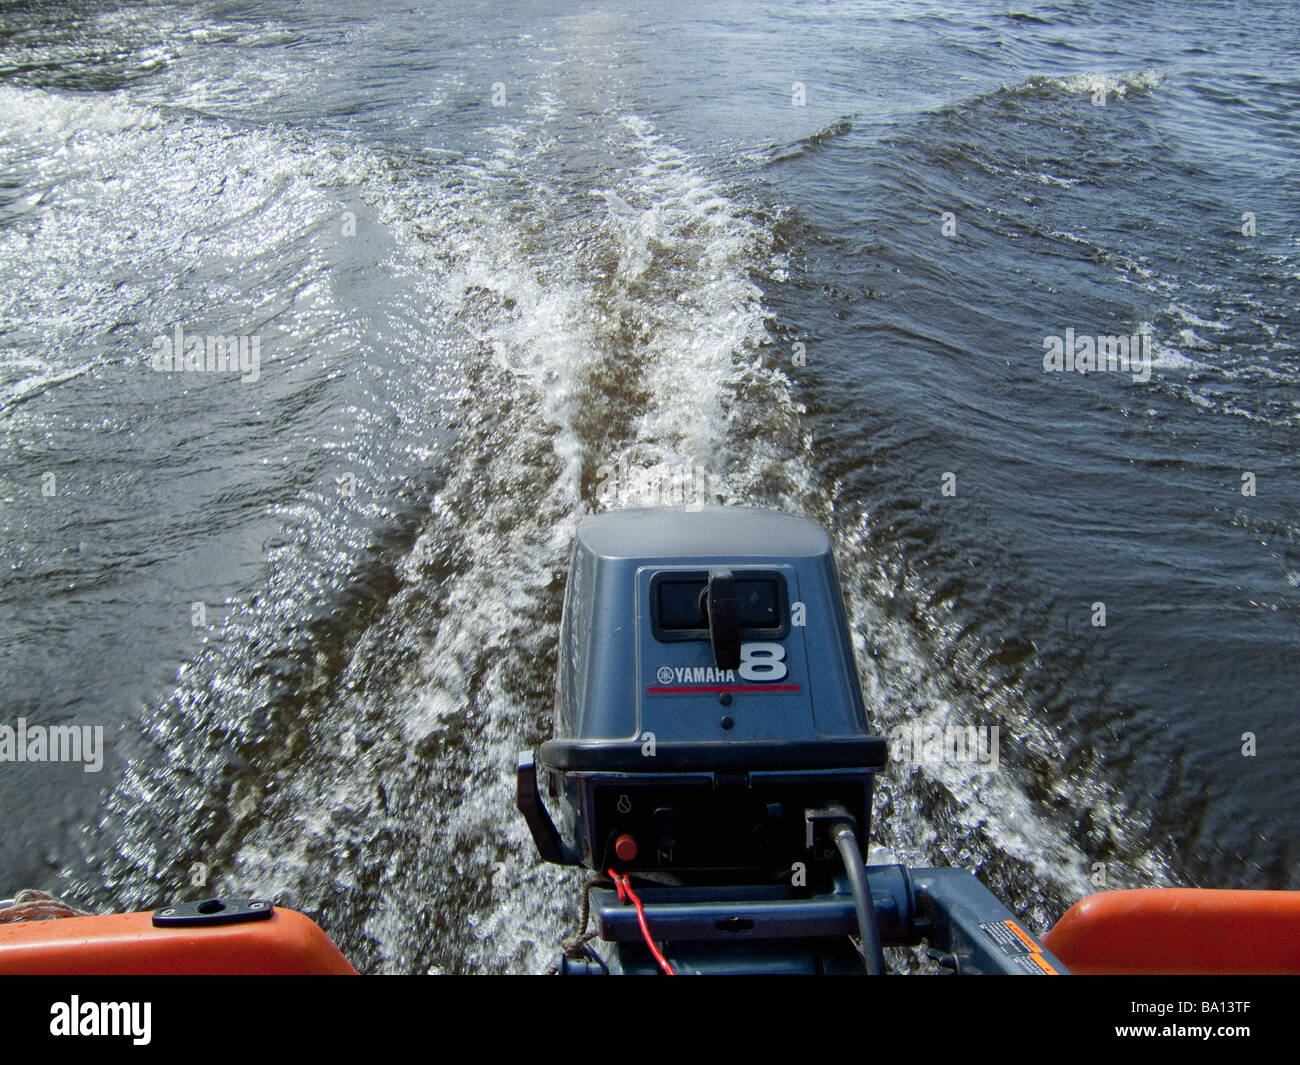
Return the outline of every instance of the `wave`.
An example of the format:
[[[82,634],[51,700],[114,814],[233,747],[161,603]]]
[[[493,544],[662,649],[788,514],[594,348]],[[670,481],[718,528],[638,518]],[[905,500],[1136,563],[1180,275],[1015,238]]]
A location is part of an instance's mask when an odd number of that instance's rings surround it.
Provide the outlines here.
[[[762,165],[770,166],[800,158],[821,147],[852,132],[854,128],[852,116],[844,116],[819,131],[783,146],[773,146],[760,156],[758,162]]]
[[[100,362],[100,358],[96,358],[66,370],[58,371],[51,368],[37,374],[4,386],[0,392],[0,413],[7,413],[28,400],[44,394],[57,386],[76,379],[92,371]]]
[[[1035,75],[1014,84],[1002,84],[995,89],[939,108],[938,113],[959,112],[989,104],[1030,99],[1064,99],[1072,97],[1096,97],[1098,101],[1123,100],[1152,93],[1165,83],[1168,74],[1153,67],[1142,71],[1121,72],[1087,71],[1065,76]]]

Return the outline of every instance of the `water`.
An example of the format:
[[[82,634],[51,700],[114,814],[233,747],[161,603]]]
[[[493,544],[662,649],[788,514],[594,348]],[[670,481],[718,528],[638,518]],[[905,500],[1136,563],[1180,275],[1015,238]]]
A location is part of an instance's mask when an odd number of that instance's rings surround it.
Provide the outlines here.
[[[904,860],[974,869],[1040,930],[1097,883],[1300,888],[1295,834],[1300,571],[1297,10],[1292,4],[657,4],[522,4],[486,17],[475,3],[357,4],[0,5],[0,522],[4,523],[0,669],[5,723],[102,725],[106,757],[98,774],[74,764],[0,763],[0,886],[45,886],[107,910],[215,892],[270,895],[312,913],[364,971],[542,971],[576,916],[577,876],[539,865],[513,807],[513,758],[548,732],[555,637],[573,523],[599,506],[603,466],[657,472],[704,469],[712,499],[804,512],[832,528],[874,725],[998,725],[999,772],[962,764],[894,764],[882,782],[875,837]],[[1045,373],[1044,340],[1064,333],[1145,337],[1150,373]],[[183,334],[258,338],[257,373],[155,373],[155,340]]]

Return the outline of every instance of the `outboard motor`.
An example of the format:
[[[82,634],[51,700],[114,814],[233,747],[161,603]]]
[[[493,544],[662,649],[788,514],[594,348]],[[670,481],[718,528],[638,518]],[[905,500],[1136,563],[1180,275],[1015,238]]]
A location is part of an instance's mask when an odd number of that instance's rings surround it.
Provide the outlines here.
[[[699,510],[625,509],[585,519],[578,526],[562,621],[554,737],[519,760],[517,801],[544,860],[581,865],[612,878],[618,893],[589,885],[608,956],[574,943],[559,966],[562,973],[672,970],[651,935],[666,940],[677,964],[705,972],[883,972],[882,927],[898,942],[913,942],[915,897],[906,869],[884,865],[868,876],[859,851],[869,832],[873,777],[885,765],[886,745],[867,725],[838,578],[826,532],[808,519],[755,509],[705,507]],[[847,939],[852,932],[862,939],[861,958]]]

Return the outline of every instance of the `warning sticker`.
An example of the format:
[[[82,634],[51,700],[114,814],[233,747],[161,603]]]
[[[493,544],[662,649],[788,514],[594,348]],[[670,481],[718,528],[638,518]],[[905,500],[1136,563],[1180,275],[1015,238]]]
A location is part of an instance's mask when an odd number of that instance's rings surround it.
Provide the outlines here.
[[[1021,955],[1014,959],[1014,964],[1019,968],[1032,975],[1059,975],[1058,971],[1053,968],[1039,952]]]
[[[1042,953],[1036,952],[1029,955],[1028,957],[1044,974],[1051,975],[1059,975],[1059,973],[1046,959]]]
[[[1005,954],[1012,955],[1030,953],[1032,941],[1026,942],[1015,923],[1008,920],[999,922],[991,922],[980,925],[981,929],[996,942]]]
[[[1022,929],[1011,919],[998,922],[990,922],[979,926],[999,947],[1005,954],[1013,958],[1015,966],[1035,975],[1059,975],[1058,971],[1043,956],[1043,949],[1034,938]]]

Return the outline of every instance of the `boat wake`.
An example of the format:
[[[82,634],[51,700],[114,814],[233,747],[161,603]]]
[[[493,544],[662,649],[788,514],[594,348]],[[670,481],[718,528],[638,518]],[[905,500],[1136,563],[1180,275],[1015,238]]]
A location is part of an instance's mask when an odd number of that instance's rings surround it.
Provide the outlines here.
[[[150,149],[250,144],[278,164],[282,188],[258,192],[267,229],[240,229],[247,256],[301,233],[322,234],[347,207],[377,231],[363,261],[338,264],[316,243],[299,260],[302,276],[278,279],[330,309],[325,318],[294,318],[303,336],[324,336],[287,360],[366,380],[365,394],[322,450],[318,478],[359,469],[370,488],[354,497],[315,487],[274,508],[284,528],[270,544],[265,588],[232,608],[208,647],[183,669],[172,694],[143,714],[141,739],[97,837],[86,841],[94,873],[79,885],[121,908],[199,892],[267,896],[313,915],[362,971],[543,971],[576,916],[576,875],[540,864],[513,802],[515,756],[548,734],[557,632],[570,543],[577,518],[610,505],[710,502],[780,507],[831,526],[849,597],[870,711],[879,727],[998,724],[1015,742],[995,775],[961,763],[896,767],[882,784],[877,829],[903,860],[983,868],[1039,909],[1086,892],[1089,867],[1077,842],[1044,811],[1088,805],[1099,823],[1113,816],[1083,770],[1043,785],[1058,751],[1050,722],[1036,719],[1012,683],[979,693],[981,660],[944,661],[945,654],[973,643],[894,605],[902,570],[871,535],[861,507],[821,481],[805,418],[763,292],[782,283],[790,264],[772,225],[616,95],[618,55],[595,18],[533,102],[495,130],[496,147],[479,157],[420,159],[356,145],[331,134],[239,130],[193,115],[163,114]],[[390,309],[358,324],[335,312],[366,294],[360,272],[387,271]],[[280,201],[312,205],[292,226],[265,208]],[[653,498],[688,472],[695,498]],[[1046,900],[1024,886],[1023,876],[1052,884]],[[393,439],[375,427],[389,421],[402,427]],[[840,123],[809,141],[838,137]]]

